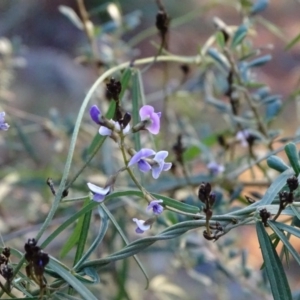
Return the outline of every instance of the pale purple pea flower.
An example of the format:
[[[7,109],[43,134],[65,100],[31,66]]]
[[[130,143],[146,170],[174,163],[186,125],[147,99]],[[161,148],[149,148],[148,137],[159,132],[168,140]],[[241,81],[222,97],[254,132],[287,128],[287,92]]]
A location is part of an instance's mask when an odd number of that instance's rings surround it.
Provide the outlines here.
[[[154,150],[146,148],[143,148],[139,151],[134,155],[133,155],[128,164],[129,167],[137,163],[140,171],[145,172],[149,172],[147,171],[151,170],[151,165],[144,159],[146,158],[156,154],[156,152]]]
[[[99,134],[103,136],[110,136],[112,134],[112,130],[104,126],[100,126],[99,130]],[[121,127],[119,123],[111,119],[110,122],[114,127],[114,131],[119,132],[121,132]],[[123,134],[127,135],[126,134],[130,131],[130,124],[128,124],[123,130]]]
[[[150,229],[150,225],[144,223],[147,221],[136,219],[138,218],[133,218],[132,220],[136,223],[137,227],[135,231],[137,232],[135,233],[141,234]]]
[[[97,202],[102,202],[105,198],[111,191],[111,187],[109,186],[105,188],[102,188],[98,186],[91,183],[87,183],[88,186],[90,190],[93,194],[93,200]]]
[[[223,173],[225,169],[224,166],[215,162],[211,162],[207,164],[207,167],[210,172],[215,176],[216,176],[221,173]]]
[[[153,164],[152,167],[152,175],[154,179],[157,179],[162,171],[167,171],[171,168],[172,164],[173,163],[165,163],[165,159],[168,155],[168,151],[160,151],[156,153],[153,159],[155,162],[154,166]]]
[[[101,122],[99,120],[99,116],[101,115],[101,111],[100,110],[97,106],[98,105],[93,105],[90,109],[90,116],[91,118],[96,124],[101,125]]]
[[[248,139],[250,136],[250,132],[246,129],[244,130],[239,131],[236,135],[236,141],[237,139],[240,143],[242,147],[248,147]]]
[[[5,131],[7,131],[10,126],[6,123],[5,122],[5,112],[0,112],[0,130]]]
[[[153,107],[149,105],[144,105],[144,106],[140,108],[139,113],[141,120],[142,121],[147,121],[145,127],[150,133],[154,134],[158,134],[160,129],[160,121],[161,113],[159,112],[157,113],[155,112]]]
[[[157,215],[161,214],[162,213],[164,208],[163,207],[163,206],[158,203],[163,203],[163,200],[159,199],[161,200],[155,200],[151,201],[147,207],[147,211],[148,210],[152,209],[154,214]]]

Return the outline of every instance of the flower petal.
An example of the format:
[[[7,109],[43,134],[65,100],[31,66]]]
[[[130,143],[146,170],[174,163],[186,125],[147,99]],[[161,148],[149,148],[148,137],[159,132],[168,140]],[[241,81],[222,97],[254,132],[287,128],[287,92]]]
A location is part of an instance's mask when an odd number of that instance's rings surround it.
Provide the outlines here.
[[[129,123],[123,130],[123,134],[125,135],[129,132],[131,128],[131,127]]]
[[[101,123],[99,121],[99,115],[101,115],[101,112],[97,106],[98,105],[93,105],[90,109],[90,115],[93,121],[98,124],[101,125]]]
[[[96,194],[105,196],[109,193],[110,189],[110,186],[109,186],[106,188],[102,188],[89,182],[87,184],[89,188],[92,192]]]
[[[150,170],[151,170],[151,165],[147,162],[145,160],[141,159],[142,160],[138,161],[138,164],[139,170],[146,173],[147,172]]]
[[[148,105],[144,105],[144,106],[140,108],[139,113],[140,117],[142,121],[146,119],[151,116],[152,113],[154,113],[154,108],[152,106]]]
[[[139,161],[144,158],[146,158],[150,156],[155,154],[156,152],[154,150],[146,148],[143,148],[135,154],[133,155],[128,164],[128,166],[130,166],[137,163]]]
[[[163,171],[167,171],[171,169],[172,165],[172,163],[164,163],[163,167]]]
[[[151,123],[148,123],[150,124],[145,126],[148,131],[153,134],[158,134],[160,130],[160,118],[157,113],[152,113],[150,117],[151,121]]]
[[[161,164],[157,164],[153,166],[152,167],[152,175],[154,179],[157,179],[159,176],[163,168],[163,165]]]
[[[93,200],[97,202],[102,202],[105,198],[105,196],[98,194],[93,194]]]
[[[144,225],[145,221],[144,220],[140,220],[136,218],[131,219],[136,223],[137,227],[136,232],[139,233],[143,233],[145,231],[150,229],[150,225]]]
[[[164,160],[168,155],[168,151],[159,151],[159,153],[158,151],[153,159],[157,162],[160,163],[158,162],[164,161]]]
[[[110,136],[112,132],[109,128],[102,126],[99,128],[99,134],[103,136]]]

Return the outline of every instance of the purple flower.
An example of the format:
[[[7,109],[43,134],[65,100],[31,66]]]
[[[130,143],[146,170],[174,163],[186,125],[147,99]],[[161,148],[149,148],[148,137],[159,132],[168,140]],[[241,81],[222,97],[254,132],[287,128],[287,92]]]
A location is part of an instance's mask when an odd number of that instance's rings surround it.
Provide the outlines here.
[[[93,194],[93,200],[97,202],[102,202],[105,198],[110,192],[111,191],[111,187],[109,186],[105,188],[102,188],[91,183],[87,183],[88,186],[90,190]]]
[[[112,134],[112,130],[104,126],[100,126],[99,130],[99,134],[103,136],[110,136]],[[121,127],[119,123],[111,119],[110,122],[114,127],[114,131],[119,132],[121,132]],[[123,130],[123,134],[127,134],[129,132],[130,128],[130,124],[128,124]]]
[[[7,131],[10,126],[6,123],[5,122],[5,112],[0,112],[0,130],[5,131]]]
[[[140,171],[144,172],[148,172],[151,168],[151,165],[144,159],[150,156],[155,155],[156,152],[155,151],[151,149],[143,148],[134,155],[133,155],[128,164],[129,167],[137,163]]]
[[[144,105],[139,111],[139,116],[140,114],[141,121],[147,121],[145,127],[150,133],[154,134],[158,134],[160,129],[160,120],[161,114],[159,111],[158,113],[154,112],[154,108],[152,106],[148,105]]]
[[[157,179],[162,171],[167,171],[171,168],[172,164],[173,163],[165,163],[164,161],[165,159],[168,155],[168,151],[160,151],[156,153],[153,159],[155,162],[156,163],[152,165],[152,175],[154,179]]]
[[[101,112],[97,106],[98,105],[93,105],[90,109],[90,115],[92,120],[99,125],[101,125],[101,122],[99,121],[99,117],[101,114]]]
[[[164,208],[163,207],[163,206],[158,203],[163,203],[163,200],[159,199],[161,200],[155,200],[151,201],[147,207],[147,211],[148,210],[152,209],[154,214],[158,215],[162,213]]]
[[[215,176],[216,176],[221,173],[223,173],[225,169],[224,166],[215,162],[211,162],[207,164],[207,167],[210,172]]]
[[[250,135],[249,131],[245,129],[246,130],[239,131],[236,135],[236,140],[238,140],[241,144],[242,147],[248,147],[248,139],[250,136]]]
[[[135,233],[141,234],[150,229],[150,224],[145,224],[146,221],[137,219],[138,218],[133,218],[132,220],[136,223],[137,227],[135,231],[137,232]]]

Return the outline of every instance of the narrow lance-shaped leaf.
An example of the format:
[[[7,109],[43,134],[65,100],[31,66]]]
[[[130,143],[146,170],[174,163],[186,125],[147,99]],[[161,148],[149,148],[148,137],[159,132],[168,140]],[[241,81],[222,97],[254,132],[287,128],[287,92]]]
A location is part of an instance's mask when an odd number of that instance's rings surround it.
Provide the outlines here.
[[[292,246],[287,238],[283,232],[279,229],[277,227],[275,223],[271,221],[268,221],[268,224],[274,232],[279,237],[281,241],[288,250],[292,255],[298,264],[300,265],[300,257],[298,253],[293,246]]]
[[[248,31],[249,26],[246,22],[245,24],[240,25],[236,31],[232,39],[231,46],[231,48],[234,48],[240,44],[246,36]]]
[[[67,240],[64,244],[60,252],[60,256],[61,258],[65,257],[68,252],[76,245],[79,239],[81,230],[82,230],[84,218],[84,216],[81,216],[78,221],[74,229],[71,234]],[[83,207],[87,206],[90,203],[90,199],[87,197],[84,202]],[[87,213],[91,212],[91,210],[88,212]]]
[[[267,275],[270,285],[274,300],[292,300],[292,296],[290,288],[287,280],[286,275],[281,262],[276,251],[273,247],[272,243],[262,223],[263,222],[256,222],[256,229],[261,250],[264,262]]]
[[[86,288],[84,284],[80,281],[72,274],[52,258],[51,257],[48,266],[54,271],[58,274],[75,290],[81,295],[83,299],[96,300],[98,299]]]
[[[300,32],[296,37],[289,42],[285,48],[285,50],[289,50],[293,47],[298,43],[300,42]]]
[[[140,85],[139,76],[138,74],[139,70],[134,70],[133,74],[132,94],[132,105],[133,123],[134,125],[138,123],[139,121],[139,115],[140,99],[141,95],[140,90]],[[134,135],[134,140],[135,150],[138,151],[141,149],[140,132],[136,132]]]
[[[288,158],[292,167],[293,168],[296,175],[298,176],[300,172],[300,168],[299,159],[297,148],[295,144],[293,143],[288,143],[285,147],[285,151]]]
[[[267,159],[267,163],[269,167],[281,173],[285,171],[289,168],[289,166],[285,164],[285,162],[280,158],[278,156],[272,155]]]

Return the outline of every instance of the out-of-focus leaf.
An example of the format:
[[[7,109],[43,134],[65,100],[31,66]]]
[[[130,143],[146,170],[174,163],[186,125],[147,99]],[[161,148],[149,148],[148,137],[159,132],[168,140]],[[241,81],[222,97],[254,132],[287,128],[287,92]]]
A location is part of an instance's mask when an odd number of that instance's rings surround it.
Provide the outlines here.
[[[222,100],[215,99],[214,97],[210,96],[206,96],[205,100],[206,102],[207,103],[211,105],[215,108],[219,110],[220,112],[225,113],[229,113],[231,110],[230,105],[221,101]]]
[[[278,156],[272,155],[267,159],[267,163],[270,168],[274,169],[279,172],[281,173],[285,171],[289,168],[289,166],[285,164],[285,162],[280,158]]]
[[[225,39],[224,35],[222,31],[217,31],[215,35],[216,41],[218,45],[221,49],[223,49],[225,45]]]
[[[288,143],[285,147],[285,151],[291,165],[296,175],[297,176],[298,176],[300,172],[300,168],[298,152],[296,145],[293,143]]]
[[[60,5],[58,8],[59,12],[61,13],[69,19],[78,29],[83,30],[84,28],[84,27],[80,19],[74,10],[70,7],[64,5]]]
[[[184,151],[183,156],[184,161],[189,161],[194,159],[200,155],[201,151],[202,150],[198,147],[199,146],[193,145],[191,146],[187,149]]]
[[[278,37],[282,40],[286,40],[286,37],[284,33],[280,27],[279,27],[275,24],[269,21],[264,18],[260,17],[262,16],[257,16],[256,20],[258,21],[266,28],[272,33],[276,36]]]
[[[248,62],[248,67],[258,67],[262,66],[268,62],[272,59],[272,56],[268,54],[269,55],[265,55],[252,60],[253,61]]]
[[[271,121],[275,117],[277,116],[280,111],[282,107],[282,101],[280,100],[276,100],[266,105],[266,109],[265,116],[267,122]]]
[[[282,96],[281,98],[281,95],[270,95],[268,96],[267,96],[263,98],[261,103],[264,104],[269,104],[276,101],[281,100]]]
[[[290,243],[286,236],[285,235],[281,230],[277,228],[275,223],[271,221],[268,221],[268,224],[274,232],[279,237],[281,241],[288,250],[292,255],[298,264],[300,265],[300,256],[298,253]]]
[[[298,43],[300,42],[300,33],[286,45],[285,50],[289,50],[293,47]]]
[[[207,51],[207,53],[213,60],[217,62],[217,63],[221,68],[221,69],[227,73],[227,72],[229,68],[229,63],[225,56],[218,51],[217,49],[213,48],[209,48]]]
[[[235,48],[237,46],[243,41],[247,34],[249,28],[249,24],[247,23],[243,23],[245,24],[241,24],[236,31],[233,36],[231,44],[231,48]]]
[[[259,242],[264,262],[267,275],[270,285],[274,300],[292,300],[292,296],[291,292],[286,275],[281,262],[276,251],[273,247],[272,243],[262,223],[263,222],[256,222],[256,229]]]
[[[250,11],[250,15],[254,15],[261,12],[266,9],[269,3],[269,0],[257,0],[253,5]]]
[[[81,299],[76,297],[60,292],[55,292],[57,293],[53,294],[53,296],[52,296],[54,300],[79,300]]]

